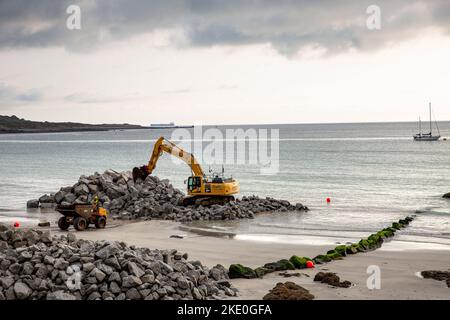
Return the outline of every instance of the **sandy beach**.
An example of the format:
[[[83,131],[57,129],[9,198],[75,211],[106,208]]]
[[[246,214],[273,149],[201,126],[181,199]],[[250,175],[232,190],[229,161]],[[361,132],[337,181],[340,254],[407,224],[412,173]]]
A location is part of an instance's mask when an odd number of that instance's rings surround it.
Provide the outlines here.
[[[278,282],[292,281],[306,288],[318,299],[450,299],[450,291],[445,282],[420,278],[417,273],[424,270],[448,270],[450,266],[450,249],[439,245],[439,250],[433,249],[434,246],[423,243],[409,243],[395,240],[384,243],[382,248],[371,252],[348,256],[342,260],[316,266],[316,268],[300,270],[302,276],[285,278],[276,272],[268,275],[261,279],[233,279],[233,283],[240,291],[239,299],[260,299]],[[190,260],[199,260],[210,268],[219,263],[227,267],[233,263],[239,263],[252,267],[257,267],[269,262],[284,258],[288,258],[294,254],[305,256],[315,256],[332,248],[332,244],[328,245],[317,244],[317,239],[311,237],[311,245],[307,236],[304,244],[288,244],[234,239],[225,235],[220,236],[204,235],[181,230],[178,222],[152,220],[152,221],[114,224],[103,230],[90,230],[83,232],[76,232],[77,237],[92,240],[115,240],[142,247],[165,249],[176,249],[181,252],[188,252]],[[344,280],[349,280],[353,285],[349,288],[336,288],[313,281],[314,275],[319,271],[335,272]],[[368,290],[366,283],[368,276],[366,268],[371,265],[379,266],[381,271],[381,289]],[[171,235],[180,235],[184,238],[170,238]]]

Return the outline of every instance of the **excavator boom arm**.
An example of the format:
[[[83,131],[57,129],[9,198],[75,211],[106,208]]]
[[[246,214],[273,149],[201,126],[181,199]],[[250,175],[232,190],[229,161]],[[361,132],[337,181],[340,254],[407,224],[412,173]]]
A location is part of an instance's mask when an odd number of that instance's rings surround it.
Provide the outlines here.
[[[146,170],[148,174],[151,174],[156,166],[156,164],[162,152],[166,152],[182,160],[190,167],[192,172],[195,176],[199,176],[203,177],[204,173],[200,165],[192,154],[185,151],[173,143],[167,140],[163,137],[160,137],[156,142],[153,149],[152,154],[148,163]]]

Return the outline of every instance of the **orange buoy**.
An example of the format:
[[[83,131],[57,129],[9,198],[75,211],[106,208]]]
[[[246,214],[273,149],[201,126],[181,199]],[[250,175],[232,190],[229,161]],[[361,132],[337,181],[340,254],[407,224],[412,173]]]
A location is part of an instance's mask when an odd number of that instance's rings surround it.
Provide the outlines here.
[[[327,204],[328,203],[332,202],[331,201],[331,200],[328,196],[326,199]]]
[[[19,222],[15,222],[14,225],[15,228],[21,227],[20,226]]]
[[[308,268],[314,268],[314,263],[311,261],[307,261],[306,266]]]

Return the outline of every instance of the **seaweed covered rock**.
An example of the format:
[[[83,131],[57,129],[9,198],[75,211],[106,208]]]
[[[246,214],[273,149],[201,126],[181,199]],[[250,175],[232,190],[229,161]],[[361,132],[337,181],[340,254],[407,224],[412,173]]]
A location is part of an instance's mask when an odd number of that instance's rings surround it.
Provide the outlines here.
[[[347,281],[345,281],[341,282],[339,276],[338,277],[335,273],[327,272],[318,272],[314,278],[314,281],[328,284],[332,286],[339,287],[347,288],[351,286],[351,282]]]
[[[353,244],[346,246],[346,254],[354,254],[358,253],[358,244]]]
[[[245,278],[249,279],[256,278],[258,277],[256,273],[252,268],[244,266],[240,264],[233,264],[231,265],[230,265],[228,274],[230,279],[241,278]]]
[[[314,299],[314,295],[313,295],[306,289],[292,282],[286,282],[284,283],[277,283],[275,287],[269,291],[269,293],[264,296],[262,300],[310,300]]]
[[[429,278],[440,281],[445,281],[448,287],[450,288],[450,271],[442,271],[429,270],[425,271],[422,271],[421,274],[424,278],[428,279]]]
[[[295,267],[289,260],[285,259],[282,259],[275,262],[267,263],[264,266],[264,268],[274,271],[278,271],[293,270],[295,269]]]
[[[392,228],[397,229],[395,230],[400,230],[402,227],[398,222],[394,222],[393,224],[392,222]]]
[[[300,269],[307,268],[307,262],[310,261],[311,261],[311,259],[307,257],[301,257],[294,255],[288,260],[294,265],[295,268]]]
[[[259,267],[255,269],[254,270],[258,278],[262,278],[265,275],[269,273],[273,272],[273,270],[265,268],[266,267]]]
[[[326,263],[332,261],[332,259],[326,255],[319,255],[315,257],[311,260],[316,264],[321,264]]]
[[[331,250],[327,252],[326,256],[331,260],[339,260],[343,258],[343,256],[339,253],[334,250]]]
[[[342,256],[346,256],[346,252],[347,246],[345,245],[338,245],[340,246],[335,247],[334,251],[341,255]]]

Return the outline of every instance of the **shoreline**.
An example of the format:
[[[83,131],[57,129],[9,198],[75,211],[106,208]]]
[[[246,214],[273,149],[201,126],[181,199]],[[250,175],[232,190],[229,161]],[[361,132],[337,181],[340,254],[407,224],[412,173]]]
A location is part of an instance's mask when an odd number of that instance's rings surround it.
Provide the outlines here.
[[[75,128],[71,129],[51,130],[52,129],[46,130],[39,130],[35,131],[29,130],[10,130],[0,131],[0,135],[17,134],[31,134],[52,133],[59,133],[82,132],[101,132],[112,131],[121,130],[119,131],[126,130],[136,130],[151,129],[148,127],[132,127],[128,128],[124,127],[112,127],[108,128]]]
[[[384,244],[381,248],[374,251],[354,255],[309,269],[300,270],[302,276],[285,278],[276,272],[261,279],[232,279],[231,282],[241,291],[237,299],[260,299],[279,282],[292,281],[306,288],[319,299],[450,299],[450,291],[444,282],[419,278],[416,273],[426,270],[446,270],[450,268],[450,256],[447,250],[428,249],[409,247],[394,239]],[[251,267],[257,267],[265,263],[289,257],[293,255],[312,256],[333,248],[329,245],[272,243],[246,240],[240,240],[235,238],[206,236],[180,230],[180,223],[170,221],[153,220],[149,221],[120,223],[107,229],[81,232],[69,231],[79,238],[90,240],[108,240],[123,241],[130,245],[159,249],[175,249],[189,254],[189,260],[198,260],[210,268],[219,263],[228,268],[230,264],[239,263]],[[313,282],[314,275],[319,271],[336,272],[338,276],[353,283],[352,288],[335,288],[324,284]],[[366,268],[371,265],[380,266],[382,286],[380,290],[368,290],[366,284],[368,276]],[[169,237],[172,235],[184,236],[182,239]],[[53,234],[63,234],[67,232],[57,231]]]

